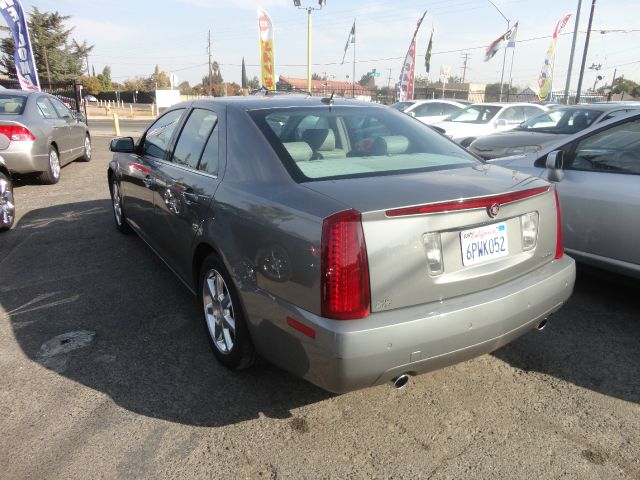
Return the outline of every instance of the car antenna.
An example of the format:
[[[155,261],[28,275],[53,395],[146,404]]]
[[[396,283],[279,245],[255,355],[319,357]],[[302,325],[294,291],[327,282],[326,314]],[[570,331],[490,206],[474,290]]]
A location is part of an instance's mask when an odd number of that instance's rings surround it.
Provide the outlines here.
[[[331,106],[332,106],[334,102],[333,98],[335,93],[335,90],[333,90],[331,96],[327,98],[328,97],[323,97],[321,100],[321,102],[326,104],[329,105],[329,108],[331,112]]]

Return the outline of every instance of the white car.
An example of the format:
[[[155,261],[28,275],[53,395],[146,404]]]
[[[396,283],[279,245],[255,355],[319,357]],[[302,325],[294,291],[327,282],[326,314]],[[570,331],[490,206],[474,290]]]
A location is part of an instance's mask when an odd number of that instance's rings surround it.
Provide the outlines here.
[[[511,130],[523,122],[548,110],[543,106],[527,103],[480,103],[470,105],[465,108],[454,113],[445,120],[434,125],[444,130],[445,134],[461,145],[466,147],[478,137],[502,131]]]
[[[426,124],[431,125],[444,120],[452,114],[470,105],[470,102],[463,100],[431,99],[432,100],[414,100],[398,102],[390,106],[417,119]]]

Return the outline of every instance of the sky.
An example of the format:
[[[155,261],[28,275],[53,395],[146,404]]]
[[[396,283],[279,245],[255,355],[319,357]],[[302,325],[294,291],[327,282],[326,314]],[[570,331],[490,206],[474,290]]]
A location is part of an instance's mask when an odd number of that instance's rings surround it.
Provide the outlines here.
[[[176,0],[163,2],[144,0],[40,0],[36,2],[23,0],[23,6],[28,12],[35,4],[40,10],[55,11],[71,16],[68,25],[74,27],[73,38],[96,45],[88,61],[99,73],[106,64],[111,67],[113,80],[121,81],[134,76],[151,74],[157,63],[164,72],[177,74],[178,80],[197,84],[207,72],[207,33],[211,30],[213,58],[220,64],[224,80],[240,83],[242,57],[246,60],[248,78],[259,75],[259,60],[257,8],[266,9],[275,25],[276,74],[306,78],[307,12],[294,7],[292,0]],[[507,30],[507,22],[488,0],[327,0],[324,9],[312,13],[312,71],[341,81],[351,76],[353,53],[351,46],[344,65],[340,65],[346,40],[354,19],[356,23],[356,79],[375,68],[381,75],[375,81],[380,87],[396,82],[417,21],[424,10],[428,12],[418,36],[416,75],[426,76],[424,57],[432,27],[435,31],[430,79],[436,80],[441,66],[448,65],[453,75],[462,76],[462,54],[469,53],[466,81],[489,83],[501,81],[502,52],[484,63],[484,52],[488,44]],[[513,58],[513,84],[522,87],[535,86],[550,42],[550,37],[558,21],[567,13],[573,14],[558,42],[555,65],[554,89],[564,89],[578,0],[493,0],[510,22],[519,21],[518,41]],[[599,0],[596,5],[592,34],[586,65],[601,65],[601,71],[586,70],[583,88],[591,88],[598,73],[609,84],[614,73],[640,82],[640,0]],[[583,0],[572,86],[577,83],[591,1]],[[509,50],[506,64],[505,83],[509,76],[512,55]],[[317,0],[301,0],[303,6],[319,7]]]

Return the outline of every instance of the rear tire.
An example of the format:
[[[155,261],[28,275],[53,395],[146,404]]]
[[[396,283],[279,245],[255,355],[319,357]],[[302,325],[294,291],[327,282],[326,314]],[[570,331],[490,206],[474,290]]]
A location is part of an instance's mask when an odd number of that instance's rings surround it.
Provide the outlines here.
[[[84,142],[84,150],[83,155],[77,160],[83,162],[87,162],[91,161],[92,156],[92,152],[91,139],[89,135],[90,134],[86,134]]]
[[[50,144],[49,148],[48,165],[47,170],[41,173],[39,177],[41,182],[45,184],[55,184],[59,182],[60,176],[60,172],[61,166],[58,152],[54,146]]]
[[[112,211],[114,215],[114,220],[118,231],[124,234],[129,234],[133,232],[129,224],[127,223],[122,201],[119,185],[115,178],[110,181],[110,187],[112,202]]]
[[[209,254],[202,263],[199,280],[199,295],[211,346],[216,358],[221,364],[230,369],[239,370],[247,368],[253,364],[255,359],[255,350],[246,323],[238,295],[230,277],[220,259],[214,254]]]
[[[0,173],[0,233],[9,230],[12,226],[15,220],[15,207],[12,182],[5,174]]]

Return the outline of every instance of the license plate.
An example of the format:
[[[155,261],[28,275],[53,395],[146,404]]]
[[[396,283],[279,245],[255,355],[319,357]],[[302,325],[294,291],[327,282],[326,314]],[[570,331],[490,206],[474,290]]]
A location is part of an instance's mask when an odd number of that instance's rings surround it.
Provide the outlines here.
[[[503,222],[477,228],[466,230],[461,232],[461,244],[463,265],[467,266],[485,262],[497,258],[503,257],[508,255],[508,245],[507,224]]]

